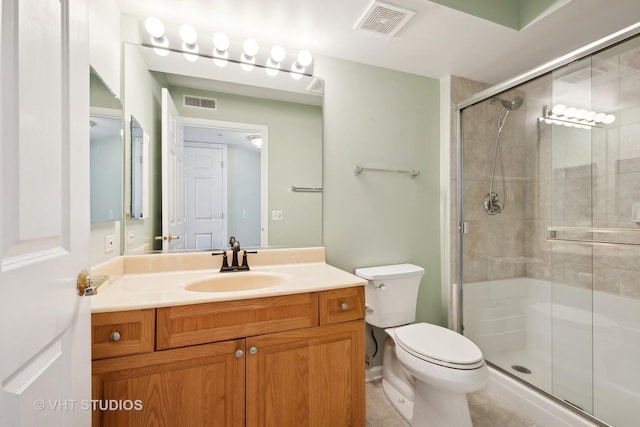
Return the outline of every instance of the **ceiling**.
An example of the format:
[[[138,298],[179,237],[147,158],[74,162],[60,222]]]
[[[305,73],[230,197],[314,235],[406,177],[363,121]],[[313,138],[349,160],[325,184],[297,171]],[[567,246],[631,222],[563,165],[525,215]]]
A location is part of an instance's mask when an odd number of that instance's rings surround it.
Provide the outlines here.
[[[392,38],[355,31],[354,27],[371,4],[372,0],[184,0],[119,0],[121,9],[125,13],[143,16],[156,16],[166,22],[178,24],[189,23],[198,29],[209,32],[224,31],[234,38],[251,37],[263,43],[280,44],[292,49],[308,49],[313,53],[339,58],[438,79],[447,75],[455,75],[489,83],[497,83],[522,73],[635,23],[640,21],[640,0],[574,0],[560,6],[551,13],[518,30],[490,21],[491,13],[468,13],[442,5],[463,2],[416,0],[387,0],[390,4],[415,11],[415,16]],[[494,9],[501,0],[471,0],[477,6],[480,1]]]

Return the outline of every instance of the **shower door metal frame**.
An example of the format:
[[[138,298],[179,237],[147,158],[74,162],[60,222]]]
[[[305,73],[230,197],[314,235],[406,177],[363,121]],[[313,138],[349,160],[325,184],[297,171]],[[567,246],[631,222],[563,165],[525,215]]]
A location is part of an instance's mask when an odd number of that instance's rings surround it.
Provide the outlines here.
[[[464,333],[463,310],[463,266],[463,243],[466,227],[463,216],[463,194],[464,184],[463,179],[464,139],[461,120],[463,109],[478,103],[483,102],[503,92],[530,81],[570,63],[587,57],[633,37],[640,34],[640,21],[621,30],[544,64],[475,94],[470,98],[456,105],[457,159],[457,190],[458,198],[457,202],[458,252],[458,282],[450,294],[456,303],[449,306],[457,311],[454,316],[449,316],[455,321],[450,327],[460,333]]]

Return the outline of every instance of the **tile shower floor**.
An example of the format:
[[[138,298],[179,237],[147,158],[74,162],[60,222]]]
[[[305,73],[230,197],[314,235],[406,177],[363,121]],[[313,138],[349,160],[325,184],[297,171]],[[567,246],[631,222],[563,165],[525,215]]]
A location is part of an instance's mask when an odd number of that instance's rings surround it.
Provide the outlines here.
[[[468,395],[469,404],[473,427],[541,427],[528,417],[515,411],[504,403],[485,391],[481,391]],[[384,394],[380,380],[367,383],[366,388],[366,409],[367,427],[409,427],[409,424],[404,421],[391,405]],[[457,427],[455,426],[432,426],[436,427]]]

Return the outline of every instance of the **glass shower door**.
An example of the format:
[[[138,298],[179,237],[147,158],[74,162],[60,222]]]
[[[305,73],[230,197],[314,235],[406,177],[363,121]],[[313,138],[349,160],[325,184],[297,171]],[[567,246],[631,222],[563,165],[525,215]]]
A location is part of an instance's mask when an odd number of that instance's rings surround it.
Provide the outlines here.
[[[590,126],[574,124],[579,120],[586,119],[592,109],[591,57],[568,65],[553,72],[551,105],[546,106],[545,122],[540,123],[550,135],[550,162],[548,171],[551,191],[551,221],[545,232],[551,254],[550,273],[551,297],[551,390],[556,397],[589,413],[593,413],[593,326],[592,322],[593,302],[593,246],[589,243],[594,225],[594,175],[598,175],[598,164],[594,162],[593,134],[598,130]],[[582,239],[586,242],[571,242]]]

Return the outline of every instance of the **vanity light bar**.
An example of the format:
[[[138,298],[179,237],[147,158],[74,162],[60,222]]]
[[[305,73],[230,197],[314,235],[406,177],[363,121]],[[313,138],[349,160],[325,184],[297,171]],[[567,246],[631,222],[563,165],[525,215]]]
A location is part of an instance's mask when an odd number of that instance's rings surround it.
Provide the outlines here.
[[[152,47],[158,55],[167,56],[171,51],[182,53],[188,61],[196,61],[200,59],[211,59],[218,67],[224,67],[230,62],[240,64],[245,71],[250,71],[256,68],[264,69],[269,76],[275,76],[281,71],[289,73],[293,79],[299,79],[303,76],[313,76],[313,58],[311,53],[307,50],[294,51],[278,45],[261,46],[256,40],[249,38],[244,40],[232,39],[221,31],[214,34],[200,34],[190,25],[175,26],[162,23],[158,18],[150,17],[143,22],[141,32],[142,45]]]
[[[569,127],[574,127],[582,129],[590,129],[594,127],[599,127],[603,124],[612,124],[616,119],[615,115],[586,110],[573,107],[568,107],[562,104],[557,104],[550,111],[547,106],[543,106],[543,114],[538,121],[543,121],[548,124],[563,125]]]

